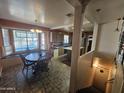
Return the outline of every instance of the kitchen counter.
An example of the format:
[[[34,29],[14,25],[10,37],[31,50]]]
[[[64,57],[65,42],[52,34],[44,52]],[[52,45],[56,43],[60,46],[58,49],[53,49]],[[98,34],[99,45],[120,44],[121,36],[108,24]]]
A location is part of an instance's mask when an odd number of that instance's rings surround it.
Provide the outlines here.
[[[72,52],[72,46],[68,47],[64,47],[65,50],[71,50]],[[83,49],[85,47],[80,47],[80,49]]]

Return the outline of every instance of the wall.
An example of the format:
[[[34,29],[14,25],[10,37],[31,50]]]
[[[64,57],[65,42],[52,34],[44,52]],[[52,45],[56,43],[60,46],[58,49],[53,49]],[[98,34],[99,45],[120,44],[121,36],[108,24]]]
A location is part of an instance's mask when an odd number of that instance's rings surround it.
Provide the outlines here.
[[[3,59],[1,60],[3,68],[3,71],[5,71],[10,68],[17,65],[23,64],[22,59],[21,61],[20,57],[14,56],[10,57],[7,57],[9,58]]]
[[[22,60],[18,57],[14,56],[12,57],[10,57],[6,59],[0,59],[0,78],[2,76],[2,72],[3,72],[12,67],[15,66],[22,64]]]
[[[98,24],[96,23],[94,23],[93,36],[92,45],[91,50],[95,50],[96,48],[97,37],[98,31]]]
[[[77,80],[77,89],[81,89],[92,85],[93,76],[95,76],[93,74],[94,70],[91,66],[93,61],[93,55],[94,51],[90,51],[92,52],[89,52],[81,56],[80,56],[78,64]]]
[[[118,44],[119,39],[120,31],[119,32],[115,31],[117,26],[117,22],[115,21],[116,22],[112,22],[104,24],[101,25],[101,28],[98,33],[98,37],[96,49],[97,55],[100,57],[104,57],[109,59],[113,59],[115,55],[117,50]],[[122,21],[119,25],[119,30],[121,30]]]

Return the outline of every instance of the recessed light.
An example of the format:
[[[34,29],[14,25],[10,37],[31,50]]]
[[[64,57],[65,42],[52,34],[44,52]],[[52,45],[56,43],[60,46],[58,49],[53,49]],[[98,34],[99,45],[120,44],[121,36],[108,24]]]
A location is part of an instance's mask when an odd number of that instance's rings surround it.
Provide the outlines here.
[[[97,10],[96,8],[96,12],[99,12],[97,13],[101,12],[102,9],[98,8]]]
[[[66,14],[67,17],[72,17],[74,15],[71,13]]]

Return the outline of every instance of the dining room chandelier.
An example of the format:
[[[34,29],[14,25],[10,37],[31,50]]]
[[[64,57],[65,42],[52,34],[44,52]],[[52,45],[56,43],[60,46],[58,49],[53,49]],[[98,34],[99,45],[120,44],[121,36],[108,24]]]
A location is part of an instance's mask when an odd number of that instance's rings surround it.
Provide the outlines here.
[[[42,33],[42,30],[38,29],[30,29],[31,32]]]
[[[37,28],[34,28],[30,29],[31,32],[42,33],[42,30]],[[33,21],[37,24],[38,22],[38,18]]]

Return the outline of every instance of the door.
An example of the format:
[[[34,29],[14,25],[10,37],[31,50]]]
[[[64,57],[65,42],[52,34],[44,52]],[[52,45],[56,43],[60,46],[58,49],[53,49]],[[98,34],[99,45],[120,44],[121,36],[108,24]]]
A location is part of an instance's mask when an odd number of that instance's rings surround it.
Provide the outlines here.
[[[103,92],[105,92],[106,88],[106,83],[108,79],[109,71],[108,69],[102,68],[97,68],[96,67],[95,72],[93,83],[93,86]]]

